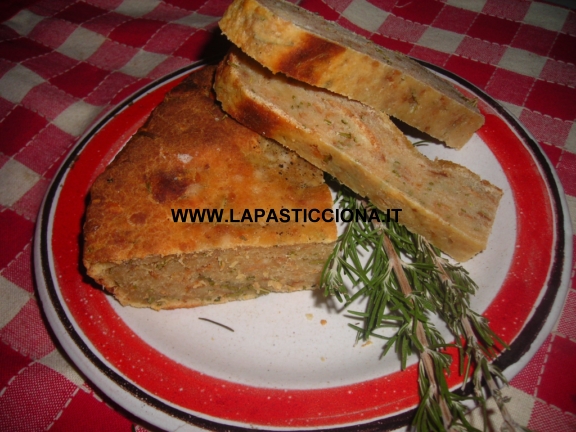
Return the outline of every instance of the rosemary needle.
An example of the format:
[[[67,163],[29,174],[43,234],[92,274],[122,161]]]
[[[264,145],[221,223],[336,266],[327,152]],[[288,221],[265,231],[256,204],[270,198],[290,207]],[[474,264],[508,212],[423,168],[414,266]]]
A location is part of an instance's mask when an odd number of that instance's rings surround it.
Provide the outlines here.
[[[363,318],[363,325],[350,325],[357,333],[357,339],[367,340],[372,337],[385,339],[382,356],[392,349],[399,355],[401,370],[406,368],[408,356],[416,352],[420,357],[418,384],[421,401],[411,426],[417,431],[477,431],[466,418],[467,409],[463,402],[470,400],[485,408],[486,398],[482,388],[482,379],[486,382],[490,393],[494,398],[504,419],[504,430],[511,431],[525,430],[514,421],[507,410],[496,380],[507,383],[501,372],[491,362],[506,345],[490,328],[486,319],[470,309],[470,300],[477,290],[477,286],[462,266],[448,262],[427,240],[380,213],[381,222],[353,220],[346,226],[323,270],[321,283],[326,295],[333,295],[347,307],[361,297],[367,299],[364,311],[348,311],[356,319]],[[474,390],[470,396],[450,392],[447,380],[453,358],[443,351],[450,346],[456,347],[459,353],[460,371],[465,383],[472,380]],[[360,210],[373,210],[373,206],[343,186],[335,199],[341,209]],[[437,316],[445,322],[454,338],[454,342],[447,343],[431,321],[430,316]],[[379,332],[383,328],[395,329],[393,336],[383,336]],[[361,262],[359,251],[364,255],[365,261]],[[484,409],[485,424],[488,417]]]
[[[224,328],[232,332],[235,332],[233,331],[235,330],[230,327],[218,322],[207,318],[200,317],[197,319],[209,322]]]

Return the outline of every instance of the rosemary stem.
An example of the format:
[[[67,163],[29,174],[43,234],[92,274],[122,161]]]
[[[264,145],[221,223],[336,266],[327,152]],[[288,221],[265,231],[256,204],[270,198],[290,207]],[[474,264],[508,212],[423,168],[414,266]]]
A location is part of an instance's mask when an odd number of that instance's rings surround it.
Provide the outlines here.
[[[350,325],[358,332],[357,338],[367,339],[373,336],[387,339],[382,352],[383,356],[393,347],[401,359],[401,369],[405,369],[408,356],[415,352],[419,355],[418,380],[421,401],[413,420],[413,430],[422,432],[437,431],[451,432],[460,431],[478,431],[466,418],[465,400],[474,400],[482,406],[485,428],[487,424],[486,396],[481,381],[487,382],[487,392],[493,396],[504,420],[502,432],[517,432],[525,430],[515,422],[506,407],[507,398],[500,392],[498,378],[506,382],[498,367],[489,363],[496,357],[500,344],[507,349],[506,344],[489,328],[487,320],[470,308],[470,299],[478,288],[465,269],[458,264],[453,264],[424,238],[410,232],[394,221],[381,222],[370,217],[370,220],[352,221],[339,237],[337,245],[323,268],[320,284],[328,295],[333,295],[348,306],[360,298],[367,298],[367,304],[363,312],[349,311],[354,315],[364,317],[364,327]],[[461,373],[466,383],[470,377],[473,384],[473,397],[463,396],[450,391],[447,378],[453,358],[442,350],[449,345],[459,349]],[[374,207],[367,201],[344,188],[338,194],[337,203],[353,212],[364,209],[373,211]],[[456,341],[450,344],[446,343],[444,338],[429,319],[430,314],[445,321]],[[381,336],[376,330],[395,326],[396,332],[390,337]]]
[[[416,333],[418,340],[425,349],[420,354],[420,361],[423,363],[426,374],[428,377],[434,397],[439,405],[442,415],[442,419],[445,429],[449,431],[453,418],[451,412],[444,398],[440,394],[435,373],[434,363],[429,351],[429,345],[423,325],[418,320],[416,329]],[[392,243],[386,234],[380,221],[374,221],[373,223],[376,229],[378,229],[383,240],[383,247],[390,261],[393,270],[397,278],[403,294],[408,298],[412,293],[412,289],[404,271],[401,261]]]
[[[502,430],[513,431],[523,432],[523,428],[515,422],[508,410],[501,392],[492,375],[482,368],[482,375],[486,382],[490,392],[495,401],[504,421],[506,427]],[[466,336],[474,348],[474,355],[476,359],[476,363],[480,368],[481,362],[486,359],[484,355],[478,348],[478,341],[471,324],[469,318],[465,316],[461,320]]]

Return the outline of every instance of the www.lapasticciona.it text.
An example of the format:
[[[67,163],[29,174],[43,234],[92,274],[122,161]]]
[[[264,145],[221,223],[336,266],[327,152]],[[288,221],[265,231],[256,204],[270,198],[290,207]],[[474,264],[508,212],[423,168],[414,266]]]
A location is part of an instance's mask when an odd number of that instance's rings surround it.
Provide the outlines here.
[[[400,209],[389,209],[385,212],[379,212],[375,209],[358,209],[354,211],[350,209],[290,209],[284,208],[277,211],[273,209],[245,209],[239,212],[232,209],[225,213],[223,209],[181,209],[171,209],[173,222],[179,222],[202,223],[206,222],[215,223],[269,223],[274,222],[278,223],[301,222],[348,222],[357,221],[370,222],[375,221],[379,222],[398,221]]]

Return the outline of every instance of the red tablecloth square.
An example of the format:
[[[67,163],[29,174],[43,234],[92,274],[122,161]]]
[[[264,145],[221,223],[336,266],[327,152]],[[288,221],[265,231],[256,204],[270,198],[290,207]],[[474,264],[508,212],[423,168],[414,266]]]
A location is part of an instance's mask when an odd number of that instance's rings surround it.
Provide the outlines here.
[[[54,345],[50,336],[47,331],[36,300],[32,297],[18,312],[14,318],[0,330],[0,341],[10,346],[10,348],[17,351],[22,355],[34,360],[38,360],[54,350]]]
[[[521,21],[525,16],[530,6],[530,2],[520,2],[516,0],[487,0],[482,12],[489,15],[496,15],[500,17],[515,21]]]
[[[498,64],[498,63],[506,51],[506,47],[502,46],[478,39],[467,37],[465,37],[456,50],[456,54],[489,64]]]
[[[497,67],[459,56],[451,56],[445,65],[445,67],[460,76],[466,79],[481,88],[485,87],[496,69]]]
[[[118,7],[122,4],[124,0],[88,0],[89,3],[101,8],[110,10],[114,9]]]
[[[0,98],[0,117],[4,117],[7,114],[14,108],[14,104],[7,100],[1,97]],[[3,147],[1,149],[3,152]]]
[[[54,345],[42,318],[37,301],[32,298],[25,304],[14,318],[5,326],[0,331],[0,340],[9,345],[12,349],[16,350],[32,359],[40,359],[55,349]]]
[[[43,173],[43,177],[48,179],[52,179],[56,174],[58,170],[63,163],[66,157],[68,152],[64,151],[63,153],[54,160],[53,164],[49,166],[47,170]],[[78,137],[74,137],[74,142],[76,142]]]
[[[46,79],[49,79],[64,72],[75,65],[78,61],[55,51],[49,53],[35,58],[33,58],[21,63],[26,67],[33,71],[40,76]]]
[[[471,37],[502,45],[509,44],[513,39],[521,24],[494,16],[483,14],[479,14],[477,18],[466,34]]]
[[[132,427],[132,423],[101,401],[96,399],[93,395],[80,389],[72,398],[67,407],[63,410],[61,415],[54,423],[50,430],[52,432],[67,432],[76,430],[84,432],[98,432],[102,431],[111,432],[130,432]]]
[[[433,0],[425,2],[401,2],[394,7],[392,11],[394,15],[405,18],[405,19],[423,24],[429,24],[433,22],[441,10],[444,6],[444,3]]]
[[[451,55],[443,52],[442,52],[429,48],[415,45],[409,54],[414,57],[443,67],[448,60]]]
[[[376,43],[386,47],[394,51],[398,51],[402,53],[407,54],[410,52],[414,45],[411,43],[392,38],[388,37],[375,33],[369,38]]]
[[[329,6],[321,0],[306,0],[300,3],[301,6],[310,11],[318,14],[328,20],[334,21],[338,19],[340,15],[334,8],[334,4]]]
[[[558,163],[562,156],[564,152],[560,147],[540,142],[539,144],[540,144],[546,155],[550,160],[553,167],[554,166],[555,167]]]
[[[526,24],[520,25],[520,27],[516,35],[511,43],[511,46],[538,54],[543,56],[547,55],[555,40],[557,33],[543,28]]]
[[[19,287],[32,294],[35,293],[33,280],[32,259],[32,244],[30,243],[17,255],[15,259],[11,261],[10,265],[1,272],[2,276]]]
[[[557,332],[562,335],[576,341],[576,289],[570,289],[563,312],[557,326]]]
[[[576,87],[576,66],[573,64],[571,64],[560,61],[551,60],[549,59],[546,63],[540,75],[540,78],[545,80],[550,81],[561,83],[572,87]]]
[[[566,19],[566,20],[562,29],[562,32],[575,35],[576,33],[576,13],[575,11],[571,11]]]
[[[528,110],[523,110],[520,116],[521,121],[531,132],[538,141],[543,142],[561,147],[565,145],[565,143],[568,138],[572,126],[571,122],[564,121],[547,116],[540,113]]]
[[[72,95],[79,98],[83,98],[92,92],[102,81],[107,76],[107,72],[97,67],[85,62],[80,62],[79,64],[60,75],[50,80],[52,84]]]
[[[573,196],[576,196],[576,154],[568,152],[565,152],[562,158],[556,167],[556,169],[564,188],[566,194]]]
[[[134,19],[121,24],[112,31],[108,36],[108,37],[114,41],[128,45],[140,48],[144,47],[151,36],[159,30],[165,24],[158,21],[146,19]]]
[[[15,30],[10,27],[6,26],[0,26],[0,41],[8,40],[17,38],[20,36],[19,35]],[[2,13],[0,10],[0,14]]]
[[[555,432],[574,432],[576,429],[576,417],[570,413],[565,413],[556,407],[550,406],[536,399],[534,405],[530,421],[527,426],[529,430],[537,431],[544,429]]]
[[[510,71],[503,69],[497,69],[494,74],[491,81],[486,88],[486,91],[493,97],[503,101],[522,106],[535,80],[533,78]]]
[[[43,45],[54,48],[61,46],[77,27],[73,24],[66,21],[59,20],[57,19],[47,18],[38,23],[30,33],[28,37]]]
[[[574,121],[576,117],[576,89],[570,87],[541,80],[537,80],[534,85],[525,103],[526,107],[550,116],[558,118],[563,120]]]
[[[126,64],[138,53],[138,49],[118,43],[107,40],[86,60],[91,63],[103,69],[112,71],[121,68]]]
[[[198,9],[197,12],[204,15],[219,17],[222,16],[230,4],[230,0],[211,0],[213,1],[207,2]]]
[[[79,2],[71,5],[54,16],[56,18],[75,23],[80,24],[99,16],[104,14],[108,12],[108,11],[92,5],[83,2]]]
[[[164,21],[170,22],[171,21],[175,21],[186,16],[190,15],[190,11],[164,3],[159,3],[154,9],[143,16],[143,18]]]
[[[15,62],[21,62],[27,59],[39,56],[47,53],[51,51],[51,49],[41,44],[25,38],[19,38],[0,42],[0,58]]]
[[[138,79],[120,72],[113,72],[104,78],[102,82],[90,95],[85,101],[89,103],[98,106],[107,104],[110,101],[120,92],[128,86],[138,81]]]
[[[48,124],[46,128],[41,131],[33,139],[15,158],[20,162],[47,178],[46,171],[55,164],[55,160],[67,152],[76,140],[72,135],[68,134],[52,124]]]
[[[14,67],[14,65],[11,61],[3,60],[5,59],[0,59],[0,78],[7,72],[10,70]]]
[[[576,412],[576,399],[573,397],[576,390],[576,376],[573,372],[576,362],[576,342],[564,337],[557,336],[551,341],[551,346],[538,388],[538,397],[559,408],[573,413]]]
[[[82,27],[100,34],[106,36],[116,28],[122,24],[131,20],[133,18],[114,12],[110,12],[106,14],[95,18],[83,24]]]
[[[435,27],[450,31],[456,32],[462,34],[466,33],[466,32],[477,16],[477,13],[448,5],[446,5],[438,15],[433,23],[433,27]]]
[[[416,43],[422,36],[426,30],[426,27],[420,24],[412,22],[390,15],[386,19],[377,32],[385,36],[405,42]]]
[[[557,38],[552,49],[549,54],[551,58],[569,63],[574,64],[574,51],[576,48],[576,36],[572,35],[564,34],[560,33]]]
[[[4,343],[0,343],[0,358],[2,358],[2,368],[0,368],[0,393],[8,385],[9,381],[30,364],[30,359],[14,350]]]
[[[33,431],[46,430],[51,424],[73,394],[77,387],[57,372],[39,363],[35,363],[20,373],[9,385],[0,401],[0,422],[6,431],[16,432],[21,431]]]
[[[35,221],[37,215],[46,192],[50,183],[49,180],[41,178],[36,184],[15,203],[14,203],[12,207],[15,211],[31,221]]]
[[[573,289],[576,289],[576,254],[573,254],[572,272],[571,277],[570,287]],[[576,233],[573,232],[573,243],[573,251],[576,251]]]
[[[206,1],[204,0],[163,0],[167,3],[183,9],[191,11],[195,11],[203,5]]]
[[[530,395],[534,395],[539,381],[542,370],[542,365],[544,364],[550,344],[552,336],[549,335],[525,368],[518,373],[510,382],[510,385],[521,390]]]
[[[179,48],[190,36],[190,27],[175,23],[168,23],[165,27],[161,28],[157,33],[153,35],[149,42],[146,45],[146,50],[149,51],[161,54],[170,54]]]
[[[169,57],[160,64],[149,73],[149,78],[154,79],[158,79],[176,70],[184,67],[190,65],[190,61],[182,58],[174,57]]]
[[[153,80],[146,78],[142,78],[144,79],[139,79],[121,89],[111,101],[112,106],[117,104],[122,101],[126,98],[131,95],[144,86]]]
[[[47,17],[53,15],[57,13],[61,10],[70,5],[70,2],[66,2],[65,0],[58,0],[54,1],[46,0],[37,0],[27,8],[35,14]]]
[[[36,86],[29,91],[21,102],[23,106],[35,111],[42,116],[51,121],[53,120],[67,108],[77,100],[69,92],[60,89],[49,83],[46,82]],[[58,79],[65,76],[66,75],[60,75]]]
[[[174,54],[188,59],[193,61],[199,59],[203,52],[206,45],[213,37],[211,33],[205,30],[198,30],[190,37],[176,50]]]
[[[47,125],[46,119],[34,112],[21,106],[16,106],[5,118],[0,124],[0,137],[2,137],[2,153],[9,155],[13,155],[17,153],[41,130]]]

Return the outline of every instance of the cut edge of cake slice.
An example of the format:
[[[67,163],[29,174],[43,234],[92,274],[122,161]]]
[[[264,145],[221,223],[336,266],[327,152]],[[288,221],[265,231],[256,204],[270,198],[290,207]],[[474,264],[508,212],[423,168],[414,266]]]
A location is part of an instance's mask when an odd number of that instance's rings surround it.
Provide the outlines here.
[[[434,245],[458,261],[466,261],[485,249],[502,193],[500,189],[464,167],[447,161],[428,159],[418,151],[386,115],[360,103],[269,71],[238,50],[234,48],[218,67],[215,84],[216,93],[225,111],[242,123],[264,136],[274,139],[294,151],[362,196],[367,198],[381,210],[402,209],[398,220],[410,230],[423,236]]]
[[[450,83],[431,72],[404,54],[386,49],[359,35],[298,6],[282,0],[234,0],[219,23],[222,32],[237,46],[250,56],[275,73],[280,72],[298,80],[320,87],[362,102],[401,120],[454,148],[461,148],[484,123],[484,118],[476,106],[476,101],[465,97]]]

